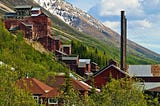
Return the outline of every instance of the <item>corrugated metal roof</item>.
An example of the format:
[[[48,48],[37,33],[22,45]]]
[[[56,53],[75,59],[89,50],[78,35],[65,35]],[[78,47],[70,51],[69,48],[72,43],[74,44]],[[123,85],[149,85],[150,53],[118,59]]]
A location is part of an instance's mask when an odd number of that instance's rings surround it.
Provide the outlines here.
[[[76,57],[62,57],[62,60],[77,60],[78,59],[77,55]]]
[[[79,62],[85,62],[86,64],[90,64],[91,59],[79,59]]]
[[[141,87],[143,91],[144,90],[148,90],[153,88],[158,87],[160,86],[160,82],[136,82],[135,85],[136,83],[137,87]]]
[[[30,5],[18,5],[20,6],[16,6],[15,9],[26,8],[32,8],[32,6]]]
[[[135,76],[153,76],[151,72],[151,65],[129,65],[128,72],[130,75]]]
[[[35,7],[30,10],[32,11],[37,11],[42,9],[39,7]]]

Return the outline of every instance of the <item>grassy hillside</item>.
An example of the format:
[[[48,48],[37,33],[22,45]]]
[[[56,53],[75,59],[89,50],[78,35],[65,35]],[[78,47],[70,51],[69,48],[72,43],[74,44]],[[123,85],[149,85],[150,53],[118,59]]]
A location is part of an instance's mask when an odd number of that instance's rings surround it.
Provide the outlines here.
[[[68,69],[62,64],[61,64],[53,58],[53,54],[39,53],[41,52],[37,51],[33,48],[24,42],[23,36],[21,32],[17,32],[17,33],[18,34],[14,35],[9,32],[2,26],[2,22],[0,22],[0,61],[2,61],[7,64],[13,67],[20,73],[21,77],[25,77],[27,73],[29,76],[30,77],[34,77],[42,80],[46,78],[49,74],[52,75],[56,72],[64,72]]]

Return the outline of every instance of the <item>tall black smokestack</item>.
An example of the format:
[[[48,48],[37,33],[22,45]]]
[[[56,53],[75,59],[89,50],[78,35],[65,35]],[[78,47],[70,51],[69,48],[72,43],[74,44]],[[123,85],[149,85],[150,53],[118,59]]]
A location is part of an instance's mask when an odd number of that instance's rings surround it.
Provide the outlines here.
[[[121,66],[121,70],[126,71],[126,47],[127,41],[126,37],[127,31],[127,20],[125,14],[125,12],[123,11],[121,11],[121,58],[120,62]]]

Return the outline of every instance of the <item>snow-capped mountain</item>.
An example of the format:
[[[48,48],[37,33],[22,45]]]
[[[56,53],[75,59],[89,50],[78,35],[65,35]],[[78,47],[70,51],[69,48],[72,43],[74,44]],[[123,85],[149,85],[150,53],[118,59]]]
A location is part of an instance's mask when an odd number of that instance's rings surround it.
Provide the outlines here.
[[[78,26],[73,24],[77,23],[78,24],[77,20],[78,21],[83,20],[81,19],[87,20],[87,23],[92,25],[97,28],[99,28],[99,29],[103,27],[103,24],[102,24],[91,16],[89,15],[85,12],[75,7],[71,4],[70,4],[63,0],[44,0],[46,1],[42,0],[33,0],[37,3],[44,8],[49,11],[53,14],[57,16],[61,19],[66,23],[75,27]]]
[[[107,41],[107,37],[105,36],[109,36],[111,38],[112,38],[117,42],[119,41],[119,37],[118,34],[106,27],[99,21],[94,18],[85,12],[75,7],[71,4],[63,0],[34,0],[35,2],[47,10],[52,14],[57,16],[58,17],[62,20],[69,25],[70,25],[75,28],[85,33],[99,38],[104,41]],[[110,36],[111,34],[113,36]]]

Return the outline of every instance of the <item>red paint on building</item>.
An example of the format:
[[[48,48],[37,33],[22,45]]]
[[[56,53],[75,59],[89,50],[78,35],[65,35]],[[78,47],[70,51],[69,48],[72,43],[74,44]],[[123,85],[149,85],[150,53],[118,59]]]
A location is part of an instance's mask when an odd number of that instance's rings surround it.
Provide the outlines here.
[[[50,51],[55,51],[60,49],[57,47],[60,47],[60,43],[57,44],[57,42],[61,42],[56,40],[51,36],[49,34],[48,36],[44,36],[44,37],[38,39],[39,42],[46,48]]]
[[[119,68],[114,65],[110,65],[106,67],[96,73],[95,72],[94,79],[94,83],[97,88],[101,88],[107,84],[110,80],[110,78],[119,79],[123,78],[127,76],[130,76],[125,72],[123,71]],[[86,82],[88,82],[90,85],[91,81],[90,80]]]

